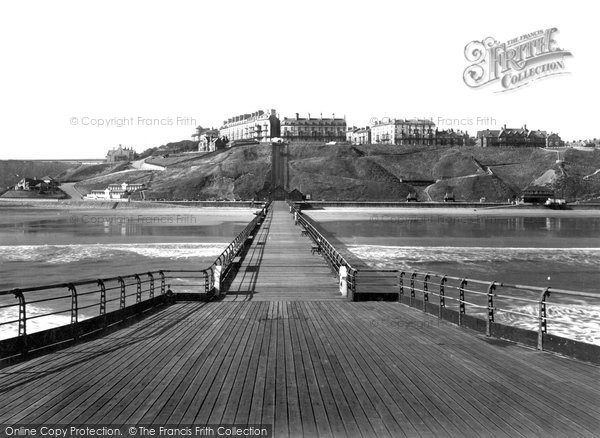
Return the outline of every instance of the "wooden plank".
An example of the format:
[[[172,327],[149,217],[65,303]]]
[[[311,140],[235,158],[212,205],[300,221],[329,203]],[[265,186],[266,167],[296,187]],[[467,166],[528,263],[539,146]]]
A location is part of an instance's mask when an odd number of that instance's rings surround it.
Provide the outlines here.
[[[430,386],[422,371],[429,364],[425,361],[409,365],[403,363],[405,356],[418,357],[426,356],[426,352],[418,352],[411,350],[404,350],[407,346],[401,342],[395,345],[390,343],[391,339],[388,332],[381,336],[378,332],[390,326],[385,324],[377,325],[377,332],[367,320],[363,325],[359,325],[356,342],[362,342],[366,339],[370,340],[370,349],[369,357],[376,359],[376,364],[390,364],[390,366],[377,367],[374,373],[387,377],[386,387],[390,389],[390,395],[395,397],[393,388],[396,388],[416,411],[418,416],[421,410],[428,412],[435,420],[427,423],[436,435],[445,429],[452,435],[471,436],[477,437],[489,432],[475,422],[465,421],[464,416],[468,413],[455,404],[455,400],[447,400],[440,395],[442,382],[436,381],[434,386]],[[353,321],[362,320],[362,313],[356,313],[336,312]],[[403,349],[406,353],[400,354],[399,346]],[[500,431],[498,436],[506,436]]]
[[[288,216],[272,215],[268,227],[256,234],[253,252],[244,261],[252,261],[244,275],[262,288],[251,291],[252,301],[177,304],[137,325],[103,338],[95,340],[3,370],[4,380],[0,402],[0,422],[37,423],[41,420],[63,423],[97,423],[108,422],[170,424],[218,422],[273,424],[278,436],[595,436],[600,430],[600,387],[597,383],[598,367],[512,345],[503,345],[398,303],[351,303],[338,299],[336,282],[321,258],[306,251],[309,240],[301,237]],[[289,275],[300,278],[308,270],[320,273],[296,288],[287,284]],[[301,252],[302,263],[294,264],[285,249]],[[319,287],[319,280],[327,278],[331,283]]]
[[[286,376],[286,347],[284,327],[288,325],[288,321],[285,317],[284,310],[286,302],[276,301],[277,315],[276,314],[277,334],[277,345],[275,361],[274,402],[274,426],[273,428],[275,436],[289,436],[288,410],[288,388]]]
[[[393,436],[426,436],[431,435],[430,431],[418,417],[415,423],[409,420],[409,413],[412,409],[412,405],[404,404],[402,398],[395,400],[386,395],[384,388],[364,361],[368,354],[361,351],[358,344],[353,345],[345,337],[343,332],[338,332],[332,324],[332,318],[328,316],[323,322],[328,327],[327,332],[331,337],[331,345],[347,377],[352,384],[353,389],[359,399],[371,426],[375,429],[385,426],[386,434]],[[396,403],[400,403],[400,409],[393,408]]]
[[[310,319],[306,322],[319,356],[319,361],[322,366],[325,375],[327,387],[330,388],[332,397],[337,407],[341,421],[341,425],[345,430],[345,436],[360,436],[361,432],[355,416],[350,408],[344,392],[341,388],[336,374],[331,364],[335,360],[335,356],[331,357],[327,351],[331,352],[331,344],[328,337],[322,338],[320,335],[323,331],[315,311],[313,303],[305,303],[303,307],[306,309]],[[335,428],[333,433],[337,435]]]
[[[187,390],[182,398],[181,392],[174,391],[167,402],[155,416],[153,424],[159,424],[163,423],[176,424],[181,423],[190,424],[197,421],[201,424],[207,423],[202,419],[207,419],[212,408],[212,404],[204,402],[208,399],[213,400],[214,395],[209,395],[209,391],[212,385],[217,379],[225,360],[232,357],[230,346],[238,340],[243,330],[245,320],[240,317],[249,307],[232,304],[227,318],[221,322],[224,327],[220,332],[221,336],[216,341],[213,348],[206,354],[202,354],[205,358],[201,367],[195,366],[192,370],[192,378],[179,378],[179,387]]]
[[[91,408],[84,412],[79,418],[85,422],[96,423],[103,422],[111,424],[117,420],[124,410],[130,415],[132,414],[127,409],[133,397],[142,386],[143,380],[142,376],[147,375],[150,381],[159,382],[154,378],[160,371],[165,370],[164,366],[172,357],[181,358],[189,350],[190,340],[195,340],[194,333],[199,327],[193,324],[188,324],[190,318],[197,314],[198,310],[206,307],[206,305],[201,307],[190,307],[188,312],[181,318],[173,328],[173,333],[179,336],[167,336],[155,341],[151,337],[145,345],[150,354],[147,360],[140,360],[132,366],[121,368],[125,374],[115,371],[114,385],[94,403]],[[167,377],[174,375],[167,373]]]
[[[262,424],[262,413],[265,396],[265,391],[267,376],[267,367],[272,334],[271,331],[272,327],[271,320],[269,316],[272,312],[270,303],[265,303],[265,315],[262,320],[265,327],[264,338],[261,347],[253,389],[252,404],[248,416],[248,424]]]
[[[117,417],[114,421],[124,424],[136,424],[151,408],[161,395],[172,383],[175,376],[187,375],[186,371],[195,363],[196,351],[202,349],[206,340],[210,338],[211,330],[216,330],[215,326],[209,323],[212,316],[217,318],[227,311],[224,307],[214,306],[209,306],[202,316],[203,321],[197,324],[190,324],[193,328],[193,332],[189,336],[193,341],[185,343],[178,353],[172,356],[168,363],[160,367],[160,372],[154,373],[141,381],[128,395],[129,404]]]
[[[65,374],[57,376],[58,378],[51,387],[47,391],[43,392],[41,397],[36,398],[34,393],[29,395],[35,402],[27,408],[23,408],[18,414],[19,417],[13,417],[16,421],[20,416],[28,415],[30,410],[37,410],[39,418],[47,418],[40,411],[44,412],[49,409],[54,412],[58,410],[69,401],[69,395],[74,392],[80,392],[83,385],[90,385],[90,379],[95,382],[102,382],[106,377],[94,367],[94,361],[85,361],[86,366],[76,371],[70,365],[66,370]],[[118,343],[102,351],[103,355],[107,353],[108,359],[112,358],[113,353],[121,351],[126,346],[131,345],[131,341],[122,337]],[[130,357],[132,365],[144,357],[140,349],[136,354]],[[136,329],[128,328],[124,331],[131,334]],[[151,329],[152,325],[146,325],[146,331]],[[169,313],[165,312],[164,314],[167,318]],[[114,371],[109,368],[107,372]],[[114,378],[109,381],[114,383]],[[153,317],[152,321],[157,321]],[[176,309],[180,311],[183,309]]]
[[[325,407],[325,402],[321,394],[316,364],[316,360],[312,355],[307,340],[305,321],[308,317],[305,311],[302,303],[298,303],[296,307],[299,315],[297,329],[298,338],[304,367],[304,373],[306,380],[307,392],[307,396],[304,400],[312,409],[317,433],[319,437],[328,437],[333,436],[331,426],[329,422]],[[305,408],[304,412],[308,411]]]
[[[296,386],[298,394],[298,410],[293,412],[298,412],[301,423],[304,436],[317,436],[317,428],[313,406],[310,397],[310,393],[306,370],[310,358],[305,355],[306,351],[300,341],[302,334],[302,329],[300,325],[300,321],[304,316],[299,310],[299,304],[295,302],[289,302],[289,312],[291,319],[289,319],[290,337],[290,343],[293,359],[293,364],[295,372],[294,376],[296,381]],[[290,427],[290,433],[292,433],[292,427]],[[289,420],[293,424],[294,420]]]
[[[261,420],[260,423],[265,424],[274,424],[275,420],[275,407],[276,383],[277,352],[278,346],[278,331],[279,327],[277,323],[277,302],[269,302],[268,322],[271,328],[271,332],[266,367],[266,376],[263,400]]]
[[[473,410],[475,410],[483,405],[482,400],[485,396],[485,394],[496,393],[495,384],[489,385],[488,380],[493,377],[486,372],[486,364],[484,363],[476,366],[471,363],[469,365],[469,369],[480,370],[483,376],[480,380],[481,384],[488,387],[488,391],[472,391],[470,388],[475,380],[475,376],[471,375],[461,379],[461,381],[467,381],[471,382],[471,385],[464,385],[463,392],[469,393],[473,400]],[[520,412],[531,412],[531,406],[526,404],[521,404],[520,408],[515,410],[514,403],[515,401],[514,396],[509,393],[505,393],[501,394],[498,394],[496,402],[500,403],[503,399],[510,400],[510,410],[506,417],[507,418],[515,418],[520,417]],[[552,425],[544,424],[547,419],[544,415],[538,417],[537,410],[536,413],[537,424],[529,428],[533,431],[542,427],[546,430],[550,430],[557,434],[562,429],[555,429]],[[498,426],[497,429],[502,429],[506,430],[511,428],[512,424],[506,422],[506,418],[500,419],[502,426]],[[421,357],[422,353],[416,351],[410,356],[413,358]],[[447,330],[441,331],[438,330],[436,334],[439,338],[440,333],[446,334]],[[489,424],[489,421],[487,415],[481,419]],[[526,416],[525,421],[519,420],[520,425],[529,421]],[[466,343],[467,339],[461,338],[461,343]],[[440,352],[436,354],[442,354],[442,357],[447,356]],[[495,403],[487,404],[496,407]],[[455,392],[454,397],[461,392]],[[497,383],[495,378],[493,383]],[[439,347],[441,351],[443,348],[444,347]],[[435,344],[429,341],[429,344]],[[449,347],[447,344],[445,348]],[[449,378],[453,377],[451,374]]]
[[[223,413],[229,403],[237,405],[238,400],[231,396],[231,395],[237,376],[246,371],[240,367],[244,355],[250,355],[250,351],[246,347],[252,344],[254,334],[257,327],[256,318],[259,309],[257,305],[252,304],[241,306],[250,311],[242,315],[240,323],[242,332],[240,340],[235,340],[226,356],[218,378],[213,380],[213,384],[205,402],[209,407],[212,403],[212,410],[209,417],[205,422],[208,424],[220,424]],[[203,418],[199,417],[197,421],[203,423]]]
[[[311,329],[310,321],[311,317],[307,307],[307,303],[303,303],[302,306],[308,318],[301,321],[301,324],[308,348],[308,352],[312,361],[314,373],[317,381],[320,394],[319,401],[322,401],[327,417],[331,431],[334,436],[341,436],[345,435],[345,430],[341,414],[339,410],[330,384],[327,380],[326,373],[322,359],[319,354],[319,350],[316,342],[314,338],[314,333]]]
[[[285,349],[285,386],[287,390],[287,398],[285,401],[289,424],[288,425],[290,436],[302,436],[302,422],[299,397],[298,384],[296,376],[297,372],[295,364],[292,343],[292,326],[295,322],[291,313],[291,302],[283,302],[283,317],[285,324],[283,324],[283,336],[284,340],[283,344]]]
[[[227,404],[224,409],[220,422],[224,424],[247,424],[248,420],[248,414],[252,398],[252,392],[247,389],[252,387],[256,374],[259,353],[263,340],[264,330],[265,324],[261,322],[265,313],[265,307],[264,303],[253,303],[256,312],[254,317],[255,319],[252,325],[252,333],[241,363]]]

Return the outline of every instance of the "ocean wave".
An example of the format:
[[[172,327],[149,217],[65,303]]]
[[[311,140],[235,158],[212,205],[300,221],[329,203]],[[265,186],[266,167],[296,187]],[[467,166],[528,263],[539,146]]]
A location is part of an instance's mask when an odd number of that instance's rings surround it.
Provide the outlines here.
[[[555,262],[585,266],[596,267],[600,261],[600,248],[531,248],[509,247],[454,247],[444,246],[430,247],[367,245],[347,245],[348,250],[374,268],[383,269],[391,269],[395,268],[408,269],[417,264],[452,262],[450,263],[498,263],[507,262],[514,263],[535,261],[536,263]]]
[[[475,274],[488,272],[491,266],[496,268],[503,263],[506,267],[519,266],[523,269],[534,269],[540,266],[556,266],[556,264],[581,267],[592,272],[597,272],[597,267],[600,263],[600,248],[566,248],[468,247],[409,247],[374,245],[347,245],[348,250],[353,254],[375,269],[427,270],[434,273],[437,264],[445,264],[444,271],[451,265],[462,265],[461,272],[468,264],[468,272]],[[548,333],[583,342],[600,345],[600,306],[597,301],[588,298],[566,297],[557,296],[555,302],[550,302],[547,307]],[[496,312],[498,322],[534,331],[538,331],[537,304],[523,305],[514,291],[507,289],[502,292],[506,296],[495,303],[499,307],[510,312]],[[485,310],[468,306],[467,312],[485,319]]]
[[[0,246],[0,262],[35,262],[47,264],[62,264],[78,262],[88,259],[95,260],[106,258],[121,254],[135,254],[143,257],[154,258],[186,259],[200,257],[216,257],[226,248],[226,244],[222,243],[153,243],[151,244],[85,244],[63,245],[34,245]]]
[[[27,319],[27,333],[33,333],[53,328],[70,324],[70,314],[64,314],[52,315],[31,319]],[[4,322],[19,320],[19,310],[17,306],[0,309],[0,321]],[[6,339],[18,336],[18,323],[0,325],[0,339]],[[30,318],[40,315],[47,314],[56,311],[43,306],[27,304],[27,317]],[[81,319],[86,319],[82,317]]]
[[[566,305],[551,303],[547,307],[547,329],[548,333],[583,342],[600,345],[600,326],[598,322],[600,319],[600,306],[594,305]],[[520,313],[527,315],[531,315],[531,317],[505,312],[497,312],[496,322],[534,331],[538,331],[538,319],[537,321],[538,310],[537,305],[527,305],[525,306],[511,306],[507,310]]]

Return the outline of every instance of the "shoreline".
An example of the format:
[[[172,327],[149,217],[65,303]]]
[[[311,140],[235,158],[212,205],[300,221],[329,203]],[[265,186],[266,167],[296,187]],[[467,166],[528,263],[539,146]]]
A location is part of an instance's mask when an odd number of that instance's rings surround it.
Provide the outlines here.
[[[405,216],[413,217],[418,216],[450,216],[473,217],[515,217],[519,218],[532,217],[567,218],[600,218],[600,209],[555,210],[546,208],[535,208],[507,206],[503,208],[475,208],[465,207],[461,208],[449,207],[427,207],[423,208],[415,207],[324,207],[320,209],[307,209],[302,212],[317,220],[322,221],[355,220],[385,221]]]
[[[252,201],[192,201],[188,202],[184,201],[163,201],[159,202],[149,201],[136,201],[130,202],[108,201],[57,200],[49,200],[43,199],[35,200],[23,198],[24,199],[10,199],[0,198],[0,212],[4,208],[19,208],[42,209],[65,210],[108,210],[123,211],[145,209],[154,209],[158,210],[169,209],[232,209],[240,209],[247,210],[258,208]]]

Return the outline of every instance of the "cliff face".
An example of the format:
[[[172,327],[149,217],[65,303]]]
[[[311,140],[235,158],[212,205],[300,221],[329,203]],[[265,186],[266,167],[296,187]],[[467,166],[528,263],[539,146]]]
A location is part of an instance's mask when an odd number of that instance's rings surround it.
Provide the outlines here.
[[[572,193],[581,196],[588,192],[600,192],[600,172],[586,181],[586,188],[576,183],[600,168],[600,151],[592,152],[573,150],[565,154],[565,165],[556,164],[556,153],[535,148],[515,149],[464,147],[434,147],[379,145],[362,146],[307,144],[298,143],[288,146],[289,188],[312,194],[312,199],[404,201],[409,192],[417,192],[419,199],[441,201],[446,193],[453,193],[456,200],[477,201],[483,196],[489,201],[505,201],[519,195],[524,188],[551,170],[557,177],[548,182],[560,190],[563,184]],[[167,167],[167,171],[155,173],[148,195],[154,198],[201,199],[251,199],[270,179],[270,144],[239,147],[208,155],[203,158],[194,157]]]
[[[41,178],[47,176],[57,178],[74,164],[65,162],[15,160],[0,160],[0,190],[5,189],[9,186],[14,186],[22,177],[36,178]]]
[[[516,149],[502,148],[398,146],[390,145],[367,145],[361,146],[310,144],[290,144],[287,151],[289,182],[289,188],[312,194],[312,199],[341,200],[405,201],[408,192],[416,192],[419,200],[441,201],[446,193],[452,193],[457,201],[479,201],[483,196],[489,201],[506,201],[520,195],[523,189],[537,180],[554,187],[559,197],[582,198],[595,193],[600,195],[600,170],[600,151],[570,150],[563,154],[564,162],[556,163],[556,152],[533,148]],[[217,200],[250,199],[270,181],[270,163],[271,145],[264,144],[237,147],[201,156],[194,154],[180,154],[167,165],[165,171],[143,171],[117,168],[92,167],[64,173],[76,179],[83,179],[77,186],[87,189],[103,188],[110,183],[126,182],[144,182],[149,186],[145,199],[182,199]]]

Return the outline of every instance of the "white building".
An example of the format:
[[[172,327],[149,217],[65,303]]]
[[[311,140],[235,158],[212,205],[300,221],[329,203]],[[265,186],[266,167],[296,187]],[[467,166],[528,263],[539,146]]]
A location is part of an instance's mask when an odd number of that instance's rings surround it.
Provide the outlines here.
[[[86,195],[84,199],[89,200],[100,200],[129,201],[129,192],[124,191],[120,190],[116,191],[112,191],[107,188],[103,190],[93,190],[88,194]]]
[[[219,136],[227,138],[230,142],[236,140],[245,140],[249,139],[261,141],[269,141],[271,138],[280,137],[280,123],[279,119],[276,115],[276,110],[272,109],[265,112],[261,110],[251,114],[245,114],[230,118],[224,121],[222,126],[219,130]]]
[[[124,183],[110,184],[105,190],[93,190],[88,194],[86,195],[84,199],[89,200],[108,200],[125,201],[129,202],[130,195],[134,192],[145,189],[145,184],[141,183],[130,184],[123,182]]]
[[[427,119],[400,119],[384,118],[371,125],[371,139],[372,143],[394,144],[401,145],[409,144],[428,145],[435,143],[435,123]]]

